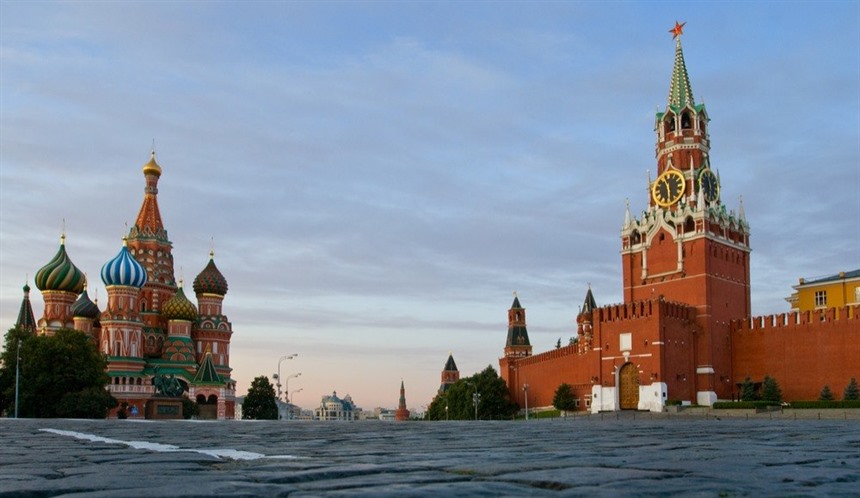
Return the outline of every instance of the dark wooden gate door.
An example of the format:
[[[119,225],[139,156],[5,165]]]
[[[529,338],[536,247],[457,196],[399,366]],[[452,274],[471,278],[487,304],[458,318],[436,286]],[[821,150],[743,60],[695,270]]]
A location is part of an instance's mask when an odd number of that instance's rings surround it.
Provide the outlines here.
[[[639,397],[639,377],[636,365],[632,363],[627,363],[621,369],[619,373],[620,395],[620,408],[623,410],[634,410],[638,409]]]

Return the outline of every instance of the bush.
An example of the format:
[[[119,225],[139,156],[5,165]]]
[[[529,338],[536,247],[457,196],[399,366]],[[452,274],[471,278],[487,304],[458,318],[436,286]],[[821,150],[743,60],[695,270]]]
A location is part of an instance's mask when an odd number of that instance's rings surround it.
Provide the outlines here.
[[[860,408],[860,400],[844,400],[840,401],[836,400],[820,400],[816,401],[795,401],[791,402],[791,408],[800,409],[831,409],[854,408]]]
[[[714,402],[712,409],[751,409],[764,408],[770,406],[780,406],[780,402],[766,401],[748,401],[732,402],[725,401],[721,402]]]
[[[829,386],[825,385],[821,391],[819,397],[819,401],[831,401],[835,399],[833,394]]]
[[[767,401],[778,402],[782,402],[782,395],[781,390],[776,380],[767,375],[764,378],[762,386],[762,392],[761,399]]]
[[[678,406],[682,405],[682,401],[678,399],[668,399],[666,402],[666,406]]]

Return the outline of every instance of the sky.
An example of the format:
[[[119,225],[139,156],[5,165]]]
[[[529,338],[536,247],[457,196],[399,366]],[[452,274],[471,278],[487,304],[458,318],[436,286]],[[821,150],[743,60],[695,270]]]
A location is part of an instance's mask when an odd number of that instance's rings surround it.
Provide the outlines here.
[[[24,2],[1,0],[0,5],[0,320],[4,331],[15,324],[24,285],[56,252],[63,229],[71,261],[93,277],[119,250],[127,225],[133,225],[143,198],[142,167],[154,145],[162,169],[158,201],[173,249],[177,277],[189,282],[207,265],[210,246],[229,285],[223,308],[233,325],[231,366],[241,395],[254,377],[276,373],[281,355],[299,354],[282,364],[295,403],[311,409],[334,390],[366,409],[397,406],[401,379],[410,409],[421,411],[434,397],[449,352],[465,377],[497,363],[504,347],[513,291],[527,310],[528,330],[535,354],[575,335],[575,318],[590,283],[598,306],[622,302],[620,234],[627,199],[635,217],[648,207],[648,178],[656,171],[654,113],[666,105],[675,47],[670,31],[676,20],[687,23],[681,40],[696,102],[705,102],[710,116],[711,164],[720,174],[723,203],[737,212],[741,199],[751,230],[752,307],[755,315],[785,312],[797,279],[860,269],[860,2]],[[106,302],[104,284],[91,277],[89,294]],[[44,311],[37,289],[30,293],[37,320]]]

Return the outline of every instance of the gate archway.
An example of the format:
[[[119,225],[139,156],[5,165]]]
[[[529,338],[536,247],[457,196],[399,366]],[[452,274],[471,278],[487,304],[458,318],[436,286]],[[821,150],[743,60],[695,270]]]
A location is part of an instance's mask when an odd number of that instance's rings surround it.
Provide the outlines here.
[[[632,363],[627,363],[619,370],[619,395],[620,409],[625,410],[634,410],[638,409],[639,399],[639,378],[638,369],[636,365]]]

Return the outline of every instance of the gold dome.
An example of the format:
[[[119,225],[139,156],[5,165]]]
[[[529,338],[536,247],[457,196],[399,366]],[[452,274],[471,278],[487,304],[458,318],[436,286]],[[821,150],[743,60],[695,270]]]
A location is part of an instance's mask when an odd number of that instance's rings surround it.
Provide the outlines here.
[[[162,171],[161,167],[157,163],[155,158],[155,154],[154,149],[151,153],[151,159],[143,167],[143,171],[144,175],[151,175],[160,176]]]

